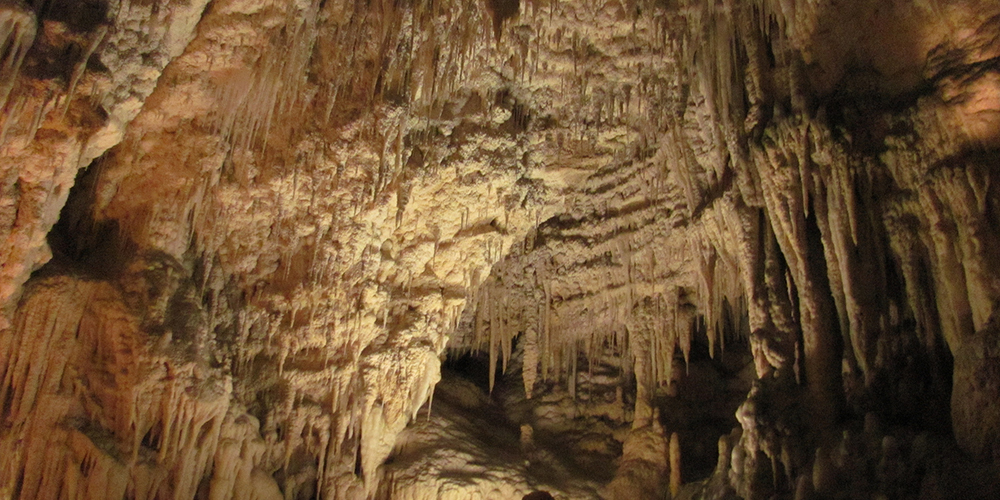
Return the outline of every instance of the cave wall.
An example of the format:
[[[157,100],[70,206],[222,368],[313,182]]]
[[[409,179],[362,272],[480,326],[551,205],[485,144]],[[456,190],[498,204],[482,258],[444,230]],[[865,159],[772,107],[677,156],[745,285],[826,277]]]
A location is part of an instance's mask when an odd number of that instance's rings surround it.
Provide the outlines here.
[[[0,493],[9,498],[360,498],[374,496],[396,437],[431,395],[445,350],[483,349],[502,369],[520,341],[526,394],[549,380],[575,388],[579,362],[611,351],[635,383],[634,427],[655,424],[651,398],[689,355],[693,336],[705,336],[713,354],[735,335],[751,342],[759,381],[738,414],[743,432],[724,445],[747,455],[747,464],[725,464],[729,487],[746,498],[761,494],[753,472],[780,460],[789,477],[810,467],[812,449],[845,418],[867,414],[952,433],[967,454],[988,460],[1000,453],[995,303],[1000,294],[995,168],[1000,137],[1000,8],[987,1],[718,2],[286,1],[281,0],[22,2],[3,0],[3,105],[4,205],[0,351]]]

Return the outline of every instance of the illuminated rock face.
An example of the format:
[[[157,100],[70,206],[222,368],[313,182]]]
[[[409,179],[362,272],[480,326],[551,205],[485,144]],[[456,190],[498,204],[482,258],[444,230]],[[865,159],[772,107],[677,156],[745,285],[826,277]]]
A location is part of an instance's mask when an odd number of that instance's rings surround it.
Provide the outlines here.
[[[560,498],[661,498],[667,494],[754,498],[852,495],[993,498],[1000,443],[1000,353],[996,310],[1000,292],[1000,7],[990,1],[765,0],[593,1],[104,0],[0,1],[0,152],[3,156],[0,214],[0,498],[516,498],[544,490]],[[430,404],[445,359],[471,354],[492,399],[447,372],[438,414]]]

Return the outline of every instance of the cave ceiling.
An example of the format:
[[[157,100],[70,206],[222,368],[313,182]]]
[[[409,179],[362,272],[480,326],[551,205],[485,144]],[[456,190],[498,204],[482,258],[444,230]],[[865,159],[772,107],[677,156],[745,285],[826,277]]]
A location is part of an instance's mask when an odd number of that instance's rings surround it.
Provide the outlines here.
[[[989,498],[1000,489],[1000,187],[1000,5],[988,0],[719,0],[34,0],[0,1],[0,499],[211,499],[516,498],[543,489],[560,498],[953,498]],[[462,379],[455,363],[476,367]]]

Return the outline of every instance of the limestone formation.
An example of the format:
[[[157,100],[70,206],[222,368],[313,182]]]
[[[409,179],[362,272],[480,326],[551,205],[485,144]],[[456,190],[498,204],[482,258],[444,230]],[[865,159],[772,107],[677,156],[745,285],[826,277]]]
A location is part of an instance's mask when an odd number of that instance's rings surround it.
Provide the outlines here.
[[[0,0],[0,499],[127,499],[622,498],[997,498],[1000,490],[1000,5],[991,0],[213,0]]]

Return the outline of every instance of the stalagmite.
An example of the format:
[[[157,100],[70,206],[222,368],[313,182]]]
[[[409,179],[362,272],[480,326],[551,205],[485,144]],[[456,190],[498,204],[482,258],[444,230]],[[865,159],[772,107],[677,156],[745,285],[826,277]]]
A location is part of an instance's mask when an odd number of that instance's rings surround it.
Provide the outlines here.
[[[534,328],[529,328],[525,331],[523,343],[524,358],[523,361],[523,381],[526,398],[531,399],[538,374],[539,349],[538,342],[538,335]]]
[[[682,483],[681,466],[681,451],[678,434],[675,432],[670,435],[669,453],[670,475],[670,493],[673,498],[679,494]]]
[[[793,500],[808,500],[814,497],[812,479],[806,475],[802,475],[797,479]]]
[[[817,449],[815,455],[812,467],[812,484],[815,491],[821,494],[828,494],[837,490],[837,472],[831,460],[827,451],[822,449]]]

